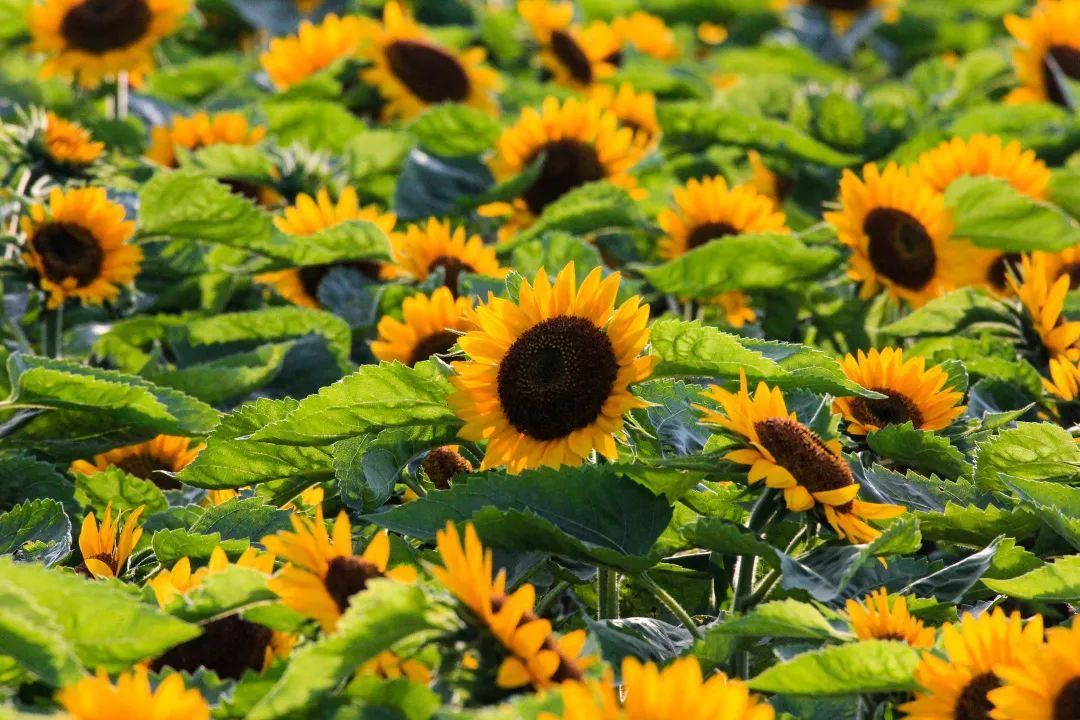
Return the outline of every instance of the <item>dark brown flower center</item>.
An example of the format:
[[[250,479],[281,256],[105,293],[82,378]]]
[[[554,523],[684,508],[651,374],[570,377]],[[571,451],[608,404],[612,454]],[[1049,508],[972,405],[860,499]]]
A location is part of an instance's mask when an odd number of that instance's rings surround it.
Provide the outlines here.
[[[731,224],[724,222],[711,222],[704,223],[694,228],[689,234],[687,238],[687,243],[688,249],[693,249],[703,245],[710,241],[733,235],[738,235],[739,231]]]
[[[325,587],[338,606],[339,611],[344,612],[348,608],[351,596],[365,589],[368,581],[384,575],[376,566],[360,557],[353,556],[343,557],[338,556],[331,560],[324,581]]]
[[[175,489],[181,487],[180,483],[170,476],[163,473],[176,471],[176,469],[171,462],[146,452],[139,452],[112,463],[125,472],[138,478],[152,482],[162,489]]]
[[[1052,720],[1071,720],[1080,717],[1080,677],[1073,677],[1060,690],[1054,702]]]
[[[836,10],[854,12],[865,10],[869,8],[870,4],[870,0],[812,0],[812,4],[827,10]]]
[[[66,222],[50,222],[39,227],[30,240],[43,265],[43,275],[49,280],[55,283],[60,283],[69,278],[74,278],[79,287],[84,287],[100,277],[104,259],[104,254],[97,240],[91,231],[77,224]]]
[[[68,10],[61,22],[60,32],[67,44],[74,49],[97,55],[128,47],[144,37],[152,21],[152,12],[145,0],[86,0]]]
[[[999,679],[992,673],[984,673],[973,678],[962,691],[957,701],[954,711],[955,720],[991,720],[990,712],[994,707],[993,703],[986,697],[989,692],[1001,686]]]
[[[298,272],[300,283],[306,294],[313,299],[318,299],[318,290],[322,282],[333,269],[339,267],[355,270],[364,277],[371,280],[379,280],[380,267],[377,262],[367,261],[346,261],[344,262],[312,265],[299,268]]]
[[[539,177],[522,195],[531,213],[538,215],[551,203],[566,193],[586,183],[603,179],[606,175],[595,149],[590,145],[574,140],[567,139],[548,142],[527,163],[531,163],[539,153],[546,153]]]
[[[812,493],[840,489],[851,485],[855,482],[850,468],[843,458],[833,453],[817,435],[799,422],[788,418],[769,418],[758,422],[754,426],[762,446],[768,450],[778,465],[789,471],[800,485]]]
[[[113,570],[114,575],[119,575],[120,573],[119,560],[115,551],[108,553],[103,553],[93,556],[91,559],[97,560],[103,563]]]
[[[457,452],[448,447],[442,447],[428,453],[420,465],[435,487],[445,490],[450,488],[452,479],[460,473],[470,473],[473,469],[472,464],[465,458]]]
[[[618,372],[618,363],[610,339],[588,319],[574,316],[559,316],[539,323],[521,335],[509,349],[500,366],[497,380],[500,403],[510,423],[519,431],[539,442],[563,438],[595,421],[609,397]]]
[[[902,424],[910,421],[918,429],[924,421],[924,417],[916,404],[905,395],[888,389],[880,388],[870,388],[875,391],[888,397],[881,399],[856,398],[850,402],[851,414],[861,423],[880,427],[884,427],[891,424]]]
[[[262,203],[264,188],[256,183],[240,179],[228,178],[218,180],[227,186],[231,193],[238,195],[257,204]]]
[[[542,644],[541,649],[548,650],[555,652],[559,659],[559,665],[551,678],[552,682],[558,684],[570,680],[581,680],[584,676],[581,669],[574,660],[566,656],[558,647],[552,635],[548,635]],[[518,627],[540,619],[537,615],[530,611],[525,611],[522,615]],[[492,608],[495,613],[499,612],[507,600],[507,596],[494,596],[492,600]]]
[[[994,288],[1000,291],[1004,291],[1009,288],[1008,279],[1010,273],[1018,277],[1021,269],[1021,254],[1017,253],[1003,253],[996,258],[990,266],[987,272],[987,281]]]
[[[476,271],[473,267],[459,258],[450,256],[439,256],[430,263],[428,268],[429,272],[434,272],[437,268],[442,268],[444,275],[444,283],[452,292],[456,297],[458,293],[460,275],[466,272],[471,273]]]
[[[419,340],[414,347],[412,355],[407,363],[412,366],[433,356],[447,354],[456,343],[459,337],[457,333],[444,330],[429,335]]]
[[[1059,275],[1067,275],[1070,279],[1070,290],[1075,290],[1080,288],[1080,263],[1071,263],[1061,268]]]
[[[587,55],[574,38],[567,32],[560,30],[554,30],[551,35],[550,45],[553,53],[561,64],[576,82],[585,85],[590,85],[593,81],[592,65]]]
[[[933,241],[921,223],[906,212],[890,208],[875,208],[866,217],[862,228],[869,238],[869,256],[876,272],[905,288],[913,290],[923,289],[934,277],[937,261]]]
[[[1080,80],[1080,50],[1066,45],[1052,45],[1043,61],[1043,76],[1048,98],[1053,102],[1061,106],[1068,106],[1068,94],[1062,83],[1057,76],[1057,71],[1071,80]]]
[[[401,40],[391,43],[385,50],[385,55],[391,72],[416,96],[427,103],[458,102],[467,100],[471,89],[468,75],[462,65],[453,55],[442,49],[424,42]]]
[[[264,666],[267,650],[274,635],[270,629],[262,625],[248,621],[236,615],[230,615],[204,624],[202,635],[172,648],[151,662],[151,670],[158,671],[165,667],[194,674],[201,666],[213,671],[221,678],[239,680],[246,670],[261,670]]]

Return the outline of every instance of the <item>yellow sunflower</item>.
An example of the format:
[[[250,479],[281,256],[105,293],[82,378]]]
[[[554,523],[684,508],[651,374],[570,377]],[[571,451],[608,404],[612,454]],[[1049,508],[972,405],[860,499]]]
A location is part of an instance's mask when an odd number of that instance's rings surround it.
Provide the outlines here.
[[[921,155],[916,164],[915,174],[932,186],[936,191],[943,192],[956,180],[964,176],[987,176],[1005,180],[1019,192],[1037,200],[1045,199],[1051,176],[1050,168],[1031,150],[1025,150],[1017,140],[1005,144],[1001,137],[994,135],[977,134],[967,139],[954,138]]]
[[[912,720],[970,720],[974,718],[990,718],[993,704],[987,695],[1002,684],[996,673],[1018,665],[1039,649],[1043,641],[1042,616],[1036,615],[1025,624],[1017,611],[1008,616],[998,607],[991,612],[985,612],[977,618],[966,612],[958,624],[948,624],[943,627],[943,643],[947,660],[926,651],[915,673],[915,679],[922,688],[915,699],[899,707]]]
[[[621,45],[630,45],[639,52],[661,60],[669,61],[677,59],[680,54],[679,42],[675,34],[662,18],[643,11],[635,11],[629,15],[616,17],[612,22],[612,27]]]
[[[724,25],[707,21],[700,23],[697,27],[696,33],[699,41],[703,44],[713,46],[722,44],[729,38],[729,31]]]
[[[1019,282],[1010,275],[1008,281],[1028,312],[1033,326],[1048,354],[1052,357],[1065,356],[1072,360],[1080,359],[1080,321],[1067,321],[1063,315],[1064,304],[1070,288],[1070,275],[1062,275],[1052,282],[1049,278],[1045,257],[1037,255],[1022,258]]]
[[[1040,2],[1033,9],[1029,20],[1010,13],[1004,20],[1006,28],[1020,45],[1012,54],[1020,86],[1009,94],[1005,100],[1009,103],[1050,102],[1067,107],[1068,90],[1059,79],[1060,75],[1073,81],[1080,80],[1080,5],[1072,0],[1055,2]]]
[[[544,68],[551,73],[556,83],[579,90],[587,89],[597,82],[613,75],[620,60],[621,46],[618,33],[603,21],[595,21],[583,28],[572,24],[573,7],[571,3],[551,3],[546,0],[522,0],[518,4],[519,13],[529,26],[534,37],[541,47],[540,59]]]
[[[282,232],[299,237],[306,237],[348,221],[359,220],[371,222],[390,237],[398,219],[393,212],[385,212],[373,205],[361,206],[355,188],[345,187],[335,204],[326,188],[320,189],[315,198],[303,193],[298,195],[294,205],[286,208],[281,216],[274,219],[275,226]],[[317,297],[319,285],[334,267],[349,267],[372,279],[387,279],[393,274],[389,267],[376,262],[354,261],[342,263],[313,265],[260,274],[255,280],[270,285],[285,299],[299,306],[317,309],[321,307]]]
[[[83,87],[92,88],[122,72],[130,72],[133,83],[139,83],[142,76],[153,68],[153,48],[160,40],[174,31],[190,6],[189,0],[35,0],[28,9],[28,23],[32,38],[32,49],[50,56],[42,70],[42,76],[76,76]]]
[[[1048,365],[1049,378],[1043,378],[1042,382],[1046,391],[1063,401],[1070,402],[1080,396],[1080,359],[1071,359],[1064,356],[1050,358]]]
[[[747,154],[751,175],[748,184],[760,194],[771,198],[778,208],[782,207],[791,189],[793,182],[791,178],[782,175],[769,168],[760,154],[754,150],[749,150]]]
[[[894,518],[905,511],[902,506],[864,502],[857,498],[859,488],[848,464],[842,456],[838,439],[825,441],[789,413],[782,392],[760,381],[752,397],[749,393],[745,373],[741,373],[740,390],[734,393],[712,385],[704,396],[720,404],[722,412],[696,405],[704,414],[703,423],[722,427],[745,440],[747,447],[729,452],[724,459],[750,467],[748,481],[752,484],[765,480],[766,487],[782,489],[788,509],[797,512],[811,510],[817,503],[822,505],[827,520],[841,538],[853,543],[866,543],[881,534],[865,520]]]
[[[63,119],[50,111],[46,115],[42,140],[46,152],[51,160],[58,165],[77,168],[82,168],[92,164],[101,157],[105,149],[105,143],[93,141],[90,131],[77,124]]]
[[[465,317],[472,305],[471,300],[465,296],[455,299],[449,287],[439,287],[429,296],[421,294],[406,298],[402,306],[404,322],[388,315],[381,318],[377,327],[379,339],[371,343],[372,352],[377,359],[385,361],[398,361],[411,366],[434,355],[444,355],[455,345],[460,335],[470,327]]]
[[[252,126],[243,114],[236,112],[222,112],[211,115],[201,111],[190,117],[174,116],[171,125],[154,127],[151,132],[151,144],[146,154],[148,159],[162,166],[176,167],[178,163],[177,148],[191,151],[214,145],[228,145],[249,146],[258,144],[266,135],[266,127]]]
[[[441,267],[444,273],[445,285],[456,295],[458,290],[460,276],[463,272],[501,278],[510,271],[500,265],[493,247],[486,245],[479,235],[468,235],[464,227],[454,227],[449,220],[430,218],[423,224],[410,224],[403,232],[392,236],[392,247],[396,273],[410,276],[419,283]]]
[[[849,379],[861,386],[887,396],[883,399],[851,398],[838,398],[834,403],[834,409],[844,417],[848,424],[848,433],[862,435],[879,430],[888,425],[910,422],[917,429],[934,431],[946,428],[967,409],[959,404],[964,394],[946,388],[949,379],[947,373],[939,367],[925,368],[925,358],[909,356],[905,361],[902,349],[886,348],[880,351],[872,348],[868,354],[859,349],[857,356],[847,355],[839,364]]]
[[[152,688],[146,666],[136,665],[130,673],[120,673],[114,686],[104,669],[99,669],[96,676],[86,676],[57,692],[57,701],[67,711],[67,717],[75,720],[210,720],[210,707],[197,690],[185,688],[183,678],[178,674],[171,674]]]
[[[531,584],[524,584],[508,596],[506,592],[506,573],[504,568],[494,575],[492,552],[483,547],[472,524],[466,524],[464,543],[454,525],[448,522],[445,530],[437,532],[437,545],[443,567],[432,567],[432,573],[499,642],[508,652],[497,672],[496,683],[500,688],[513,689],[528,686],[541,690],[572,680],[580,680],[584,669],[593,662],[593,657],[580,657],[587,634],[581,629],[556,638],[549,622],[534,615],[535,589]]]
[[[90,476],[107,470],[110,466],[114,466],[129,474],[154,483],[164,489],[180,488],[180,483],[168,474],[179,472],[192,462],[205,447],[202,443],[192,444],[190,438],[160,435],[149,441],[122,447],[94,456],[93,461],[79,460],[72,463],[71,472]]]
[[[1063,720],[1080,717],[1080,623],[1074,619],[1071,628],[1056,627],[1046,630],[1047,643],[1019,664],[1000,666],[995,670],[1004,683],[1002,687],[992,690],[988,696],[995,708],[990,715],[995,720]]]
[[[659,140],[661,129],[656,112],[656,100],[654,94],[647,92],[637,92],[631,84],[623,83],[617,89],[609,85],[600,84],[593,87],[590,93],[591,99],[605,110],[615,115],[619,122],[620,126],[630,128],[634,133],[635,142],[645,148],[655,147]]]
[[[304,19],[300,24],[296,35],[271,39],[268,50],[260,55],[260,63],[278,90],[284,90],[308,78],[339,60],[354,57],[371,26],[372,21],[353,16],[340,17],[335,14],[328,14],[318,25]]]
[[[914,618],[909,614],[906,596],[897,596],[890,604],[889,593],[885,588],[878,588],[860,602],[852,599],[847,600],[846,606],[852,629],[860,639],[900,640],[916,648],[932,648],[936,638],[935,629],[925,627],[922,621]]]
[[[841,209],[824,215],[825,220],[836,228],[841,241],[852,249],[850,278],[862,282],[861,297],[867,300],[883,285],[892,296],[905,300],[915,308],[955,287],[983,284],[994,254],[951,237],[954,227],[953,218],[941,195],[925,182],[893,163],[889,163],[882,172],[873,163],[864,166],[862,179],[850,171],[845,170],[841,183]]]
[[[804,6],[816,8],[828,14],[831,24],[836,31],[842,33],[847,32],[864,13],[874,10],[880,12],[883,20],[888,23],[896,22],[899,18],[900,13],[899,8],[902,0],[772,0],[772,7],[776,10],[781,11],[791,7]]]
[[[119,513],[114,523],[109,502],[103,522],[99,526],[92,511],[86,516],[82,525],[79,537],[79,545],[83,558],[83,563],[89,573],[96,578],[107,577],[117,577],[123,570],[134,548],[142,537],[143,531],[137,523],[144,509],[140,507],[130,512],[117,539],[120,519]]]
[[[127,243],[135,232],[135,222],[125,221],[125,210],[122,205],[109,201],[104,188],[82,188],[65,191],[54,187],[50,194],[48,207],[41,205],[32,206],[28,217],[22,219],[21,226],[26,238],[23,260],[37,273],[40,287],[49,293],[48,308],[56,308],[72,297],[84,303],[97,304],[114,300],[119,294],[119,285],[130,285],[138,273],[142,258],[142,249]]]
[[[384,117],[409,119],[421,114],[428,106],[444,103],[461,103],[492,113],[496,110],[493,94],[502,84],[498,72],[484,65],[486,51],[482,48],[471,48],[457,54],[433,42],[428,33],[411,18],[398,2],[394,0],[384,6],[382,24],[374,26],[358,55],[372,64],[360,74],[363,80],[377,89],[387,102],[383,112]]]
[[[368,581],[383,577],[406,583],[415,582],[416,572],[411,566],[401,566],[388,570],[390,543],[386,532],[376,534],[360,557],[353,554],[351,527],[347,514],[342,510],[334,524],[332,534],[328,534],[321,506],[316,506],[315,522],[294,513],[291,519],[293,532],[284,531],[263,538],[263,545],[269,550],[289,562],[267,586],[279,596],[284,604],[299,613],[317,620],[327,634],[334,631],[340,618],[348,607],[351,596],[365,589]]]
[[[387,650],[382,652],[374,658],[362,664],[358,670],[358,675],[373,675],[388,680],[395,680],[403,677],[415,683],[426,685],[430,684],[433,677],[430,669],[418,660],[410,658],[404,658],[395,652]]]
[[[1069,276],[1070,290],[1080,289],[1080,244],[1057,252],[1034,252],[1034,256],[1039,258],[1045,267],[1049,281],[1053,282],[1062,276]]]
[[[611,460],[617,458],[615,435],[622,431],[624,413],[647,404],[630,393],[629,386],[648,378],[658,358],[640,355],[649,339],[648,308],[637,295],[615,308],[620,276],[616,273],[603,280],[600,268],[594,269],[577,288],[572,262],[551,282],[542,268],[533,283],[522,282],[518,302],[492,297],[472,314],[475,328],[459,339],[459,345],[470,360],[452,363],[457,375],[450,379],[456,389],[448,401],[465,424],[459,433],[463,439],[488,441],[481,469],[505,465],[511,473],[542,466],[581,465],[594,450]]]

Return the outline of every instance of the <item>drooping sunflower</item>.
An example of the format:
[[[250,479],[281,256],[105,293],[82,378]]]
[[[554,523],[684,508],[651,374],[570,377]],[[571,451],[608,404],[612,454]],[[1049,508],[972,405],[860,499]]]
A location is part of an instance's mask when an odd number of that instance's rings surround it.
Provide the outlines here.
[[[456,295],[458,291],[460,275],[464,273],[473,273],[485,276],[503,278],[510,270],[502,267],[497,259],[494,248],[485,244],[480,235],[468,235],[464,227],[456,227],[448,220],[429,218],[424,224],[409,224],[403,232],[392,236],[392,250],[396,273],[410,276],[418,282],[423,282],[432,273],[441,268],[444,273],[445,285]]]
[[[594,86],[590,94],[591,99],[607,111],[614,114],[622,127],[630,128],[634,133],[635,142],[645,148],[652,148],[658,143],[661,131],[656,112],[656,100],[654,94],[647,92],[637,92],[633,86],[628,83],[623,83],[617,89],[609,85],[601,84]]]
[[[505,465],[511,473],[542,466],[580,465],[594,450],[610,460],[618,457],[614,436],[622,430],[624,413],[647,404],[630,393],[629,386],[647,379],[656,363],[655,356],[639,356],[649,339],[648,308],[637,295],[615,308],[620,276],[616,273],[603,280],[598,267],[577,287],[572,262],[551,282],[542,268],[532,283],[522,282],[518,303],[494,297],[471,314],[475,327],[457,341],[470,360],[452,363],[457,375],[450,380],[456,388],[448,401],[465,424],[459,433],[464,439],[488,442],[481,469]]]
[[[347,514],[342,510],[334,524],[332,534],[328,534],[321,506],[316,506],[314,522],[294,512],[291,519],[293,531],[283,531],[263,538],[263,546],[289,563],[268,583],[268,587],[279,596],[284,604],[299,613],[317,620],[327,634],[334,631],[339,620],[349,606],[351,596],[364,590],[371,579],[388,578],[399,582],[412,583],[416,578],[415,568],[402,566],[387,570],[391,545],[385,532],[376,534],[359,557],[353,553],[351,527]]]
[[[380,319],[377,328],[379,339],[371,343],[372,352],[377,359],[385,361],[398,361],[411,366],[432,356],[445,354],[455,345],[460,335],[470,327],[465,316],[473,304],[467,296],[455,299],[449,287],[439,287],[430,296],[419,294],[405,299],[402,306],[404,322],[388,315]]]
[[[900,640],[916,648],[932,648],[936,638],[935,630],[924,626],[923,621],[913,618],[908,610],[906,597],[901,595],[890,601],[887,589],[880,588],[864,598],[861,602],[851,599],[847,600],[846,607],[852,629],[860,639]]]
[[[837,229],[840,241],[852,249],[849,277],[862,283],[860,296],[866,300],[884,286],[891,295],[917,307],[951,289],[984,282],[993,254],[951,237],[954,226],[953,219],[941,196],[928,184],[894,163],[889,163],[882,172],[873,163],[864,166],[862,179],[847,169],[841,181],[841,210],[825,213],[824,218]]]
[[[728,453],[724,459],[750,467],[748,481],[753,484],[764,480],[767,487],[782,489],[788,509],[795,512],[808,511],[818,504],[822,505],[826,519],[841,538],[853,543],[865,543],[881,534],[865,520],[893,518],[905,512],[902,506],[864,502],[857,498],[859,487],[836,439],[825,441],[787,410],[785,400],[779,388],[770,388],[762,380],[751,397],[745,374],[741,373],[739,392],[733,393],[717,386],[711,386],[704,396],[720,404],[722,412],[703,406],[695,405],[704,412],[703,423],[722,427],[743,439],[748,446]]]
[[[484,65],[486,50],[478,47],[470,48],[458,54],[434,42],[426,31],[412,19],[396,0],[385,4],[382,24],[373,26],[358,55],[372,64],[360,74],[363,80],[376,88],[387,101],[382,113],[386,119],[400,118],[409,119],[419,115],[429,106],[444,103],[462,103],[494,114],[496,107],[493,93],[501,86],[498,71]]]
[[[70,471],[89,476],[105,471],[112,465],[129,474],[154,483],[164,489],[175,489],[181,485],[168,473],[178,473],[191,463],[206,446],[201,443],[192,444],[190,438],[160,435],[149,441],[118,448],[96,455],[91,461],[79,460],[72,463]]]
[[[447,445],[428,452],[421,464],[421,468],[435,487],[443,490],[449,489],[454,478],[459,474],[473,472],[473,466],[471,462],[460,454],[460,447],[456,445]]]
[[[76,682],[61,689],[57,694],[57,701],[66,711],[71,720],[198,720],[210,720],[210,706],[196,689],[186,689],[181,674],[171,674],[152,688],[146,666],[136,665],[130,673],[120,673],[114,686],[103,668],[94,676],[85,676]]]
[[[997,673],[1004,683],[1002,687],[992,690],[988,696],[994,707],[991,716],[995,720],[1063,720],[1080,717],[1080,624],[1074,618],[1071,628],[1056,627],[1046,630],[1047,643],[1019,664],[998,667]]]
[[[1080,81],[1080,4],[1071,1],[1040,2],[1034,7],[1030,18],[1026,19],[1013,14],[1006,16],[1004,23],[1009,32],[1020,44],[1013,54],[1013,60],[1020,86],[1007,96],[1006,103],[1050,102],[1063,106],[1068,106],[1069,92],[1060,78]]]
[[[1080,359],[1071,359],[1065,356],[1050,358],[1048,365],[1049,378],[1042,378],[1043,386],[1047,392],[1065,402],[1070,402],[1080,396]]]
[[[1062,274],[1056,280],[1050,281],[1045,256],[1035,255],[1021,258],[1020,282],[1011,276],[1007,279],[1027,311],[1034,329],[1050,357],[1065,356],[1072,360],[1080,359],[1080,321],[1069,321],[1063,316],[1064,304],[1070,288],[1071,276]]]
[[[354,16],[339,17],[335,14],[328,14],[318,25],[304,19],[300,24],[296,35],[271,39],[268,50],[260,55],[260,63],[278,90],[284,90],[304,80],[340,60],[354,57],[371,26],[371,21]]]
[[[580,680],[584,669],[593,662],[592,658],[580,656],[587,636],[582,629],[557,637],[553,634],[550,621],[534,615],[535,588],[526,582],[510,595],[506,595],[506,573],[504,568],[494,575],[492,552],[483,547],[472,524],[466,524],[464,544],[454,524],[448,522],[445,529],[437,532],[437,545],[443,567],[432,567],[432,574],[464,605],[468,612],[492,634],[508,652],[497,670],[496,683],[500,688],[515,689],[530,685],[539,690],[573,680]]]
[[[282,215],[274,219],[275,226],[282,232],[299,237],[306,237],[348,221],[359,220],[371,222],[386,234],[391,235],[397,220],[395,213],[383,211],[375,205],[361,206],[357,192],[353,187],[345,187],[335,203],[326,188],[320,189],[315,198],[303,193],[298,195],[294,205],[286,208]],[[270,285],[285,299],[297,305],[316,309],[321,307],[318,298],[318,287],[334,267],[351,268],[372,279],[386,279],[390,275],[389,267],[375,262],[353,261],[333,264],[321,264],[264,273],[257,276],[256,281]]]
[[[83,558],[83,563],[89,573],[94,577],[117,577],[123,570],[134,548],[142,537],[143,529],[137,524],[144,508],[140,507],[130,512],[121,531],[119,512],[114,523],[109,502],[104,519],[99,526],[92,511],[86,516],[82,525],[79,537],[79,545]]]
[[[669,61],[677,59],[680,54],[679,42],[674,33],[661,18],[643,11],[636,11],[627,16],[619,16],[613,19],[611,25],[621,45],[630,45],[639,52],[661,60]]]
[[[868,354],[859,349],[857,356],[847,355],[839,364],[848,378],[861,386],[887,396],[883,399],[853,398],[838,398],[834,403],[834,409],[843,415],[848,424],[848,432],[855,435],[864,435],[889,425],[910,422],[918,430],[940,430],[948,426],[966,410],[961,404],[963,393],[948,389],[948,374],[938,366],[926,368],[924,357],[909,357],[905,361],[902,349],[886,348],[880,351],[872,348]]]
[[[104,154],[105,143],[94,141],[89,131],[77,124],[66,120],[50,111],[46,113],[42,137],[43,148],[52,162],[60,166],[72,168],[84,168],[92,164]]]
[[[131,284],[138,273],[143,255],[141,249],[128,243],[135,230],[135,223],[125,220],[125,210],[122,205],[109,201],[104,188],[79,188],[65,192],[54,187],[49,196],[49,205],[33,205],[28,216],[22,219],[21,226],[26,238],[23,260],[38,276],[39,286],[49,294],[48,308],[57,308],[70,297],[85,303],[96,304],[114,300],[119,294],[119,286]]]
[[[1024,624],[1018,611],[1007,617],[1000,607],[990,612],[985,612],[977,618],[966,612],[958,624],[948,624],[943,627],[943,643],[947,660],[925,651],[915,673],[915,680],[923,689],[914,699],[899,707],[911,720],[967,720],[991,718],[993,704],[987,694],[1003,685],[996,673],[1021,663],[1039,649],[1043,641],[1043,619],[1038,614]]]
[[[153,69],[153,48],[160,40],[174,31],[190,6],[189,0],[36,0],[28,9],[28,19],[33,51],[47,54],[49,58],[42,70],[42,76],[49,77],[55,75],[76,76],[81,86],[95,88],[104,79],[128,72],[133,82],[138,83],[143,75]]]
[[[174,116],[171,125],[154,127],[151,131],[151,144],[146,154],[149,160],[166,167],[176,167],[178,163],[177,150],[181,148],[190,151],[214,145],[227,145],[250,146],[258,144],[265,137],[266,127],[251,125],[243,114],[236,112],[220,112],[213,115],[203,112],[198,112],[190,117]]]
[[[839,33],[846,33],[863,14],[872,11],[880,12],[883,20],[889,24],[899,19],[899,6],[902,0],[772,0],[773,9],[781,11],[792,7],[803,6],[813,7],[828,14],[832,27]]]
[[[620,60],[621,46],[618,33],[609,25],[601,21],[595,21],[584,27],[573,25],[573,3],[552,3],[547,0],[521,0],[518,4],[518,11],[528,24],[535,40],[541,45],[540,61],[542,65],[552,76],[556,83],[579,90],[587,89],[597,82],[613,75]]]

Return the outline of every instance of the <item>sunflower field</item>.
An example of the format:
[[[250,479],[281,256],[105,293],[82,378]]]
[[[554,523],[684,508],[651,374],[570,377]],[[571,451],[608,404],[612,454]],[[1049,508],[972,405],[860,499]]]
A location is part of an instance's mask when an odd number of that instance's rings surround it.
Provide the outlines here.
[[[0,0],[0,720],[1080,720],[1080,78],[1080,0]]]

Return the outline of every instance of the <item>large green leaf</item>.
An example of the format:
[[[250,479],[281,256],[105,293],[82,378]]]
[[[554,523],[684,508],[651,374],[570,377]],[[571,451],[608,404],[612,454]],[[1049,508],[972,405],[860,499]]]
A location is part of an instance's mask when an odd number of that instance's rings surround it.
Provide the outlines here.
[[[115,511],[129,511],[139,507],[144,507],[146,516],[168,509],[168,502],[162,490],[153,482],[131,475],[116,467],[111,467],[106,470],[86,475],[75,473],[76,499],[82,504],[101,514],[110,503]]]
[[[194,533],[182,528],[159,530],[153,533],[151,544],[158,561],[162,566],[171,567],[183,557],[187,557],[195,564],[206,564],[215,549],[220,545],[230,559],[234,559],[244,552],[250,545],[248,538],[238,538],[222,541],[220,533]]]
[[[218,359],[170,370],[147,372],[148,378],[159,384],[171,387],[208,403],[215,405],[246,396],[270,383],[279,373],[293,342],[267,344],[248,352],[237,353]]]
[[[882,334],[900,337],[951,335],[978,323],[994,323],[1006,325],[1013,321],[1005,304],[982,291],[971,288],[962,288],[930,301],[907,316],[881,328]]]
[[[210,534],[219,533],[222,540],[257,538],[289,528],[291,513],[265,504],[258,498],[234,499],[207,509],[189,528],[192,533]]]
[[[267,588],[268,575],[252,568],[231,566],[224,570],[210,573],[200,584],[185,595],[177,595],[165,609],[172,614],[190,622],[201,622],[240,611],[247,607],[276,600],[277,596]]]
[[[305,236],[299,242],[295,237],[281,234],[276,229],[272,230],[275,239],[272,247],[254,246],[250,248],[279,259],[278,265],[287,267],[317,265],[349,261],[382,261],[390,259],[390,243],[384,232],[372,222],[361,220],[350,220]]]
[[[1051,603],[1074,603],[1080,599],[1080,554],[1060,558],[1052,563],[1015,578],[1007,579],[982,579],[983,583],[992,590],[1018,599]]]
[[[919,662],[919,652],[906,643],[899,641],[868,640],[807,652],[768,668],[748,682],[752,689],[764,692],[806,695],[826,695],[895,692],[905,692],[915,688],[913,673]]]
[[[24,455],[16,454],[0,453],[0,508],[7,509],[25,501],[36,499],[54,499],[69,507],[74,507],[74,489],[72,484],[51,465]]]
[[[927,475],[934,474],[947,478],[970,477],[972,473],[972,468],[963,455],[946,437],[931,432],[918,430],[910,422],[900,425],[890,425],[867,435],[866,440],[871,449],[878,455]]]
[[[444,157],[457,157],[481,154],[489,149],[501,130],[498,120],[482,110],[459,104],[443,104],[434,106],[418,118],[409,128],[416,137],[420,145],[431,152]]]
[[[1080,474],[1080,450],[1069,433],[1061,427],[1048,423],[1017,423],[1016,428],[1006,430],[979,444],[976,451],[975,481],[981,487],[994,489],[1002,487],[999,474],[1027,480],[1070,479],[1075,480]]]
[[[614,229],[634,229],[644,226],[646,221],[640,207],[624,189],[606,182],[597,182],[587,184],[566,193],[546,207],[534,224],[526,230],[519,233],[511,242],[513,246],[538,238],[551,231],[559,231],[581,236],[588,236]]]
[[[1062,483],[1028,480],[1003,474],[998,477],[1003,484],[1014,492],[1023,505],[1034,511],[1038,519],[1072,545],[1075,549],[1080,550],[1080,489]]]
[[[956,237],[969,240],[979,246],[1017,252],[1039,250],[1052,252],[1080,244],[1080,231],[1067,215],[1049,204],[1041,203],[1021,194],[1005,180],[989,177],[967,177],[956,179],[945,192],[946,202],[953,208],[956,225],[954,233]]]
[[[15,659],[23,670],[47,685],[56,687],[77,681],[82,674],[80,664],[74,648],[58,622],[54,613],[38,605],[30,592],[13,584],[0,585],[0,646],[4,655]]]
[[[50,499],[38,499],[23,503],[0,515],[0,554],[12,554],[17,561],[36,561],[49,565],[61,560],[69,554],[71,546],[71,522],[60,503]]]
[[[984,546],[998,536],[1005,535],[1020,539],[1031,537],[1040,525],[1035,513],[1023,507],[1005,509],[992,505],[981,508],[975,505],[961,506],[948,501],[943,512],[928,512],[920,514],[920,528],[928,540],[954,542],[979,547]]]
[[[771,637],[813,640],[834,640],[846,638],[850,636],[836,629],[818,609],[812,605],[792,599],[763,603],[743,615],[730,617],[710,631],[722,634],[752,637]]]

